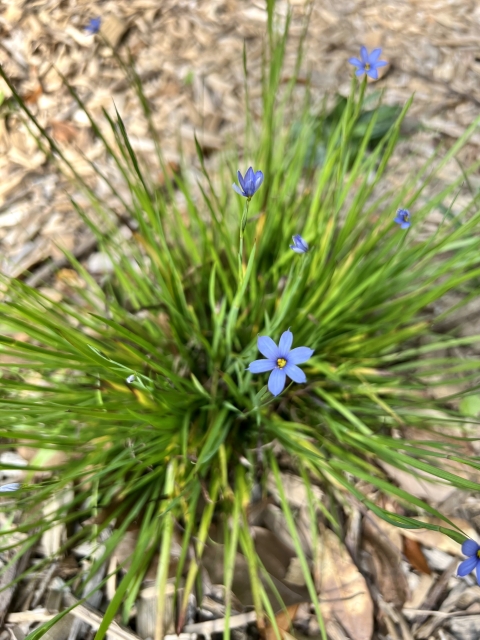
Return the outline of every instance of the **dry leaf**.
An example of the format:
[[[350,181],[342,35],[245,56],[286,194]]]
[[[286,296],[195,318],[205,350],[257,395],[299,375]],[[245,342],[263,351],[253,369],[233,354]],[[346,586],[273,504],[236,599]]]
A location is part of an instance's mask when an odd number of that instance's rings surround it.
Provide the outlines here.
[[[294,550],[287,546],[273,533],[261,527],[251,526],[250,530],[256,551],[285,605],[289,606],[297,603],[309,601],[309,593],[305,585],[291,582],[287,579],[292,562],[296,557]],[[212,526],[209,533],[214,543],[206,546],[202,558],[202,565],[207,571],[212,584],[222,584],[224,579],[224,547],[221,529]],[[232,591],[238,599],[245,607],[253,604],[247,560],[239,551],[236,555]],[[268,584],[264,582],[266,592],[275,611],[279,611],[283,607]]]
[[[23,97],[23,100],[26,104],[31,105],[36,103],[43,92],[42,89],[41,85],[38,84],[34,89],[25,93]]]
[[[461,546],[456,542],[441,532],[429,530],[406,529],[402,529],[402,535],[412,540],[414,540],[427,547],[435,548],[455,556],[461,556]],[[473,528],[467,521],[457,518],[450,518],[450,520],[464,532],[466,536],[476,540],[477,536],[476,532]],[[417,520],[445,527],[448,527],[447,523],[432,517],[418,517]]]
[[[379,461],[382,468],[387,472],[389,477],[402,489],[420,499],[425,500],[431,504],[437,504],[446,500],[456,489],[455,487],[436,481],[434,476],[430,474],[422,474],[426,479],[414,476],[410,473],[399,469],[389,464]]]
[[[373,632],[373,605],[367,585],[365,580],[353,562],[346,548],[331,530],[326,529],[322,537],[322,548],[320,554],[320,585],[319,592],[322,613],[326,622],[333,619],[343,627],[351,640],[370,640]]]
[[[278,628],[283,639],[286,640],[293,637],[288,633],[297,612],[299,604],[295,604],[287,607],[286,612],[282,610],[275,617]],[[264,631],[265,640],[276,640],[277,636],[274,627],[268,622]]]
[[[78,129],[73,125],[65,121],[53,120],[51,122],[52,133],[52,137],[57,141],[61,143],[69,143],[73,141],[78,135]]]
[[[402,570],[402,555],[400,550],[387,534],[371,518],[364,518],[363,524],[362,548],[371,555],[375,572],[375,581],[384,600],[401,608],[408,597],[409,592],[407,579]]]
[[[426,574],[432,574],[426,559],[423,553],[419,542],[403,536],[403,550],[404,554],[414,569]]]

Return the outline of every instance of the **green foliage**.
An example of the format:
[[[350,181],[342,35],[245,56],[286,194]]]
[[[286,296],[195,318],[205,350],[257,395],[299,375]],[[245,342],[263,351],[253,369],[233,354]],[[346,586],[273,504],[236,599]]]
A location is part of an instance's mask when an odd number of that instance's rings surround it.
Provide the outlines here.
[[[114,265],[113,275],[100,286],[71,255],[72,265],[87,285],[60,303],[16,280],[2,279],[6,291],[0,318],[2,449],[18,441],[39,451],[27,469],[51,471],[49,479],[22,489],[19,506],[28,507],[21,523],[4,532],[7,546],[11,531],[30,532],[20,552],[56,522],[67,522],[78,532],[62,551],[82,539],[96,540],[110,526],[110,535],[90,574],[110,555],[129,526],[136,526],[139,543],[96,637],[101,639],[123,602],[125,618],[152,558],[158,553],[158,586],[164,594],[173,539],[180,536],[182,548],[176,576],[185,578],[184,612],[214,521],[224,525],[225,585],[233,584],[233,559],[238,549],[247,559],[255,609],[272,614],[276,606],[266,593],[268,581],[249,534],[247,510],[253,486],[263,486],[269,471],[277,484],[286,521],[319,616],[319,606],[309,568],[282,485],[277,461],[267,446],[259,463],[260,445],[276,442],[288,455],[308,486],[317,482],[326,488],[327,504],[315,504],[310,487],[311,513],[340,530],[334,514],[343,506],[360,503],[399,527],[426,527],[415,517],[426,513],[444,520],[445,526],[427,525],[461,541],[464,535],[430,505],[390,483],[382,464],[469,490],[480,489],[466,471],[478,465],[461,454],[462,416],[451,402],[432,399],[431,385],[450,382],[477,383],[477,362],[467,359],[428,356],[466,341],[437,331],[431,305],[446,293],[476,282],[480,274],[477,195],[461,214],[446,216],[435,233],[426,239],[419,234],[427,215],[451,202],[463,177],[420,206],[420,196],[439,168],[457,153],[477,124],[433,166],[431,162],[396,193],[385,193],[380,186],[409,104],[394,115],[384,107],[363,111],[365,87],[353,81],[351,94],[335,118],[311,116],[307,94],[294,137],[289,130],[289,110],[296,95],[294,81],[278,96],[289,19],[282,34],[276,36],[272,1],[269,5],[268,63],[263,78],[264,116],[252,158],[255,167],[265,172],[265,183],[250,203],[242,241],[239,230],[245,204],[231,189],[234,162],[228,155],[215,181],[209,176],[199,143],[196,150],[204,178],[194,185],[187,165],[159,191],[132,149],[121,115],[106,116],[117,146],[110,146],[97,123],[91,125],[123,175],[131,196],[123,205],[133,235],[127,240],[117,232],[116,191],[102,201],[87,184],[79,182],[90,201],[90,210],[71,200]],[[290,386],[275,400],[266,392],[266,375],[253,376],[245,369],[257,356],[257,334],[278,338],[290,326],[296,343],[315,348],[315,355],[304,367],[309,383]],[[65,167],[67,160],[19,99],[42,145]],[[44,500],[73,488],[71,499],[45,518],[40,511]],[[405,515],[386,512],[371,498],[374,490],[390,496],[403,506]],[[397,206],[409,206],[414,224],[407,234],[392,223]],[[310,253],[299,256],[287,249],[292,235],[299,232],[311,245]],[[416,442],[406,435],[406,427],[425,430],[425,439]],[[132,68],[129,72],[149,119],[148,106]],[[310,149],[324,148],[321,165]],[[101,229],[89,212],[102,216]],[[454,430],[458,438],[437,438]]]

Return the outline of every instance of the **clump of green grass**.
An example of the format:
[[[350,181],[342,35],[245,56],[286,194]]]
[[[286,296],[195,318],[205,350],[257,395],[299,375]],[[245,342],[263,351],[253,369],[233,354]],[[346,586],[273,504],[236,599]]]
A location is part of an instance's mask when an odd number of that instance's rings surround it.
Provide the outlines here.
[[[288,29],[275,36],[269,6],[269,56],[264,79],[264,115],[252,161],[265,175],[264,183],[247,204],[232,189],[232,158],[221,165],[216,188],[205,167],[201,147],[196,145],[204,179],[192,185],[187,166],[172,180],[165,171],[165,189],[160,193],[132,149],[121,115],[108,120],[117,145],[109,145],[95,122],[91,123],[128,185],[131,200],[123,203],[134,234],[127,241],[116,232],[116,219],[109,204],[80,181],[102,229],[72,197],[72,204],[98,239],[99,248],[111,258],[114,273],[101,287],[72,255],[71,263],[86,284],[72,299],[56,302],[20,281],[3,279],[6,291],[1,314],[2,391],[0,395],[3,449],[20,442],[39,451],[26,469],[52,472],[48,480],[20,489],[18,503],[27,515],[3,534],[6,545],[13,530],[30,533],[18,553],[35,544],[47,527],[65,521],[75,533],[60,553],[82,540],[98,540],[103,529],[113,528],[103,553],[89,570],[92,575],[111,554],[132,522],[139,532],[136,547],[96,637],[101,639],[121,606],[126,619],[151,560],[158,553],[159,621],[167,582],[172,541],[180,536],[182,549],[176,574],[185,578],[181,612],[194,585],[213,521],[223,525],[227,619],[231,610],[230,592],[237,549],[247,558],[255,609],[273,618],[274,609],[249,530],[247,511],[253,486],[262,488],[269,471],[277,484],[284,514],[319,618],[318,597],[282,485],[271,442],[285,451],[308,487],[314,531],[317,508],[336,527],[334,514],[349,495],[388,521],[405,528],[431,526],[462,542],[464,535],[434,508],[390,483],[378,460],[413,474],[426,474],[455,487],[478,490],[480,485],[446,468],[446,458],[477,469],[476,461],[463,458],[454,444],[428,438],[429,430],[455,426],[461,443],[461,415],[445,400],[433,400],[427,392],[441,370],[444,383],[462,376],[462,383],[476,383],[476,362],[451,358],[427,358],[426,353],[463,343],[453,335],[437,334],[429,308],[446,293],[476,282],[480,272],[478,196],[458,216],[446,216],[434,235],[421,241],[417,234],[428,214],[454,198],[460,178],[419,208],[419,196],[440,167],[457,153],[477,124],[435,165],[430,163],[398,192],[375,196],[396,144],[408,103],[382,137],[371,144],[380,110],[361,120],[366,84],[353,81],[351,94],[335,123],[330,117],[327,143],[306,98],[293,138],[284,113],[294,91],[294,82],[277,98]],[[303,367],[308,383],[288,386],[277,398],[267,392],[267,373],[253,376],[246,368],[257,358],[257,335],[277,340],[290,326],[296,345],[306,345],[316,351]],[[358,479],[403,504],[406,516],[386,512],[359,489]],[[65,165],[66,160],[6,79],[34,129],[40,145]],[[44,500],[73,487],[72,500],[44,519],[37,514]],[[398,206],[410,209],[413,223],[406,231],[393,222]],[[421,443],[399,437],[405,425],[426,429]],[[288,248],[294,234],[302,234],[310,251],[298,255]],[[326,505],[313,503],[312,482],[328,488]],[[427,513],[444,519],[444,528],[416,521],[416,515]],[[324,145],[320,164],[311,152],[317,142]],[[64,463],[50,464],[53,453],[66,453]],[[182,193],[189,216],[179,208],[176,190]],[[440,426],[431,409],[440,409],[445,417]],[[27,342],[14,339],[18,332],[28,335]],[[147,119],[148,106],[137,83]],[[36,638],[59,618],[34,633]],[[365,125],[359,140],[359,121]]]

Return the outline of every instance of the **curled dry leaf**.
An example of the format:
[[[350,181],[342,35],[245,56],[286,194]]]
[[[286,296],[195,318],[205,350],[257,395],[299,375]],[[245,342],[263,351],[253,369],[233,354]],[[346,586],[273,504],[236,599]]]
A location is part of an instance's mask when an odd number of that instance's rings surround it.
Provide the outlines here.
[[[320,554],[320,578],[319,593],[322,613],[326,622],[332,620],[342,626],[351,640],[370,640],[373,632],[373,605],[367,585],[365,580],[352,560],[346,548],[332,531],[327,529],[322,535],[322,548]]]
[[[431,572],[424,554],[418,541],[403,537],[403,552],[413,568],[422,573],[431,574]]]

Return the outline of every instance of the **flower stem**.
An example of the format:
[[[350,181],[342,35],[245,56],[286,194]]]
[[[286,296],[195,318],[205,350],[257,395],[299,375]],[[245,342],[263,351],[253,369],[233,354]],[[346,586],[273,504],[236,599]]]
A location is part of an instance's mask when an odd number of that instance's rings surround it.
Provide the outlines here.
[[[240,285],[243,279],[243,247],[244,231],[246,226],[250,201],[250,198],[247,198],[241,220],[239,234],[239,242],[238,265],[238,281]]]

